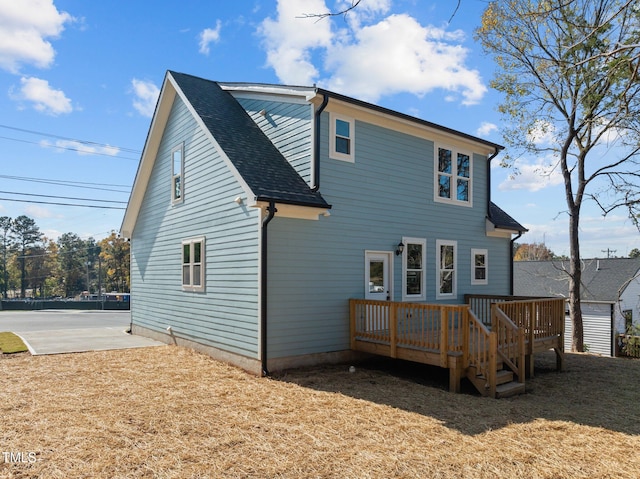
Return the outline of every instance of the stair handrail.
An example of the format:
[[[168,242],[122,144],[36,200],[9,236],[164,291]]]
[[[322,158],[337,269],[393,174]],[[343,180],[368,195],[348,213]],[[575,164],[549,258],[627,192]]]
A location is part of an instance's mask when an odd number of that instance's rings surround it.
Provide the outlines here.
[[[493,303],[491,309],[492,331],[496,333],[497,337],[497,352],[504,364],[515,373],[520,383],[525,383],[525,334],[524,330],[516,325],[502,309],[500,303]]]
[[[465,356],[465,366],[474,367],[477,373],[480,373],[486,380],[486,386],[489,397],[496,398],[497,376],[497,334],[489,330],[469,307],[468,317],[469,319],[469,333],[468,350]]]

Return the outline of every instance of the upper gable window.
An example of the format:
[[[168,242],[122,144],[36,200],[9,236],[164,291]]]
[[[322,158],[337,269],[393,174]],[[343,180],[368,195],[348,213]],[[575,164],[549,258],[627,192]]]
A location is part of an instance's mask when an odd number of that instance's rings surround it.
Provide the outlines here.
[[[174,203],[183,201],[184,193],[184,183],[183,179],[184,167],[184,149],[182,144],[174,149],[171,154],[172,171],[171,188],[172,202]]]
[[[354,162],[354,119],[332,114],[330,116],[330,158],[346,161]]]
[[[472,168],[471,153],[456,150],[448,147],[436,146],[435,165],[436,177],[435,200],[441,202],[448,202],[461,205],[471,206],[472,192]]]

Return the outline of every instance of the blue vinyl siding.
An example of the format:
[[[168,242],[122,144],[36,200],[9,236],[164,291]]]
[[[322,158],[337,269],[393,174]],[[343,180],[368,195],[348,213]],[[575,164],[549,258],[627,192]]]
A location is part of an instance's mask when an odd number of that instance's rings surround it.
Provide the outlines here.
[[[258,358],[258,328],[259,210],[234,203],[234,197],[245,195],[242,188],[182,102],[176,97],[161,143],[132,239],[131,281],[132,285],[132,321],[137,325],[160,332],[166,332],[166,327],[171,326],[175,335],[252,358]],[[181,240],[205,236],[206,289],[204,293],[184,292],[181,285]],[[170,152],[179,142],[184,142],[184,202],[172,206],[170,194]]]
[[[312,131],[313,108],[308,104],[269,101],[262,99],[237,98],[238,101],[304,180],[309,184],[311,183]],[[263,110],[267,113],[263,116],[259,113]]]
[[[457,241],[457,297],[447,299],[446,303],[461,303],[465,293],[509,294],[509,239],[487,237],[485,232],[487,163],[485,156],[473,155],[473,208],[434,202],[434,142],[397,132],[356,120],[355,164],[328,159],[328,113],[322,114],[321,182],[320,192],[333,207],[329,218],[321,217],[317,222],[275,217],[269,228],[269,357],[278,357],[349,349],[348,298],[364,298],[364,250],[393,251],[403,236],[426,239],[426,302],[437,303],[436,240]],[[489,280],[487,285],[471,285],[471,248],[487,249]],[[402,300],[402,257],[393,254],[393,296],[396,301]]]

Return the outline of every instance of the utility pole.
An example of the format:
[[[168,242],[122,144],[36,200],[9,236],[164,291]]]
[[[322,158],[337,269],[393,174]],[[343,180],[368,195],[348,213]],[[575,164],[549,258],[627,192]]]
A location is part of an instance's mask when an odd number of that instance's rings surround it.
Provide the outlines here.
[[[608,259],[612,256],[609,255],[612,253],[614,253],[618,250],[612,250],[608,248],[605,250],[601,250],[601,252],[606,253],[607,253],[607,257]]]

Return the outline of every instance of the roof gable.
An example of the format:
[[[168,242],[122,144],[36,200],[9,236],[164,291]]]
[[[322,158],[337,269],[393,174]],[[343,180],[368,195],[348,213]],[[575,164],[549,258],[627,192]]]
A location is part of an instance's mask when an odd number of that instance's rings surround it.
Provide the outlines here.
[[[324,208],[330,207],[319,193],[312,190],[231,94],[223,90],[216,82],[180,73],[169,72],[184,96],[255,196],[256,201],[273,201],[288,204]]]
[[[177,95],[185,102],[196,119],[209,134],[212,141],[220,147],[221,153],[245,190],[257,202],[274,202],[280,204],[322,209],[332,208],[320,194],[311,189],[230,93],[223,90],[216,82],[189,75],[168,71],[158,100],[121,228],[121,233],[129,238],[133,232],[138,215],[173,102]]]

